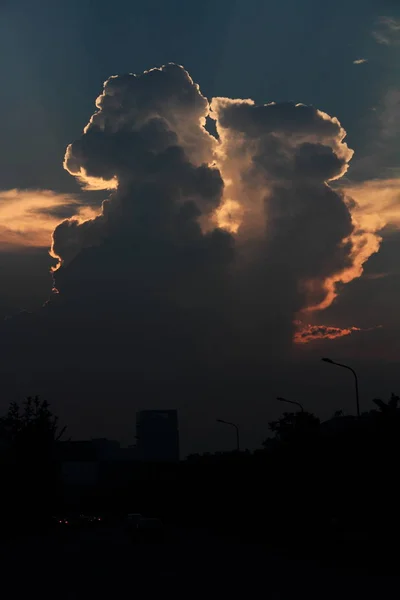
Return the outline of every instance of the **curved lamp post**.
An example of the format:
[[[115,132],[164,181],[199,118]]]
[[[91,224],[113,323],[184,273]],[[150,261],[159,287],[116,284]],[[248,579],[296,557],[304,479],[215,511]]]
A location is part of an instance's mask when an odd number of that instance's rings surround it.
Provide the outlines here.
[[[327,363],[335,365],[349,370],[353,373],[355,381],[356,404],[357,416],[358,417],[360,417],[359,396],[358,384],[358,380],[357,375],[354,369],[347,365],[342,364],[336,362],[329,358],[322,358],[321,360]]]
[[[236,449],[239,453],[240,449],[240,446],[239,429],[237,425],[231,422],[228,422],[224,420],[220,419],[216,419],[217,422],[224,424],[226,424],[235,428],[236,430]]]
[[[294,401],[289,400],[282,397],[277,397],[276,400],[283,402],[284,402],[296,405],[300,407],[301,412],[304,412],[304,408],[302,404],[300,402]]]

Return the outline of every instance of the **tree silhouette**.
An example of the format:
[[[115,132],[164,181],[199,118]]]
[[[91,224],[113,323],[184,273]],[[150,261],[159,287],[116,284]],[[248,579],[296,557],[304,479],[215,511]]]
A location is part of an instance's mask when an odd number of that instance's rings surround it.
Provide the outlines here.
[[[373,401],[378,407],[381,413],[386,414],[394,415],[397,413],[400,400],[400,397],[396,395],[392,392],[391,396],[388,402],[384,402],[383,400],[379,399],[373,399]]]
[[[58,418],[51,412],[48,402],[36,397],[28,397],[21,405],[12,401],[5,416],[0,419],[0,435],[2,450],[1,460],[3,481],[7,496],[5,500],[9,507],[9,513],[14,514],[18,522],[28,518],[27,512],[24,508],[29,497],[29,512],[36,516],[29,515],[29,522],[38,520],[48,514],[57,494],[58,474],[56,444],[67,428],[58,428]]]
[[[58,417],[51,412],[47,401],[36,397],[27,397],[21,408],[17,402],[11,402],[7,414],[0,419],[0,432],[3,439],[10,445],[15,447],[18,451],[22,451],[26,450],[29,454],[49,450],[53,444],[61,438],[67,428],[65,426],[59,431],[58,421]]]
[[[312,437],[318,432],[320,421],[315,415],[307,411],[302,411],[300,412],[284,412],[282,417],[276,421],[269,422],[269,428],[273,433],[276,440],[280,442],[292,442],[297,440],[301,440]],[[269,445],[268,439],[263,443],[264,447]]]
[[[339,418],[344,416],[344,411],[341,409],[334,411],[333,419],[334,418]]]

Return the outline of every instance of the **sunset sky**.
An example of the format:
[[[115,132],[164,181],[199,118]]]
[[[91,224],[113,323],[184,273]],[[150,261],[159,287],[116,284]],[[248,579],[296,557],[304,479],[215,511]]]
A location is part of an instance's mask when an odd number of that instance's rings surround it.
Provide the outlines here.
[[[2,93],[0,97],[1,130],[0,163],[0,288],[2,407],[26,394],[41,394],[52,403],[74,437],[107,436],[133,443],[135,411],[142,408],[179,407],[184,450],[225,449],[232,441],[213,423],[218,416],[242,423],[244,443],[253,448],[265,437],[268,422],[282,410],[273,399],[278,395],[299,399],[325,419],[339,408],[354,412],[352,383],[344,373],[319,361],[325,355],[357,367],[363,408],[369,408],[373,397],[399,391],[400,327],[400,8],[394,0],[339,0],[334,6],[315,0],[205,0],[201,3],[178,0],[121,1],[43,0],[38,5],[27,0],[0,3]]]

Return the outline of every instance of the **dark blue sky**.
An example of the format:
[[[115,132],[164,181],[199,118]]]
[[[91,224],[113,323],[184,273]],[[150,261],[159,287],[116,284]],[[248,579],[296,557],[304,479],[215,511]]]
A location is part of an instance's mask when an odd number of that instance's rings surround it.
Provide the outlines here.
[[[94,102],[108,76],[130,72],[139,73],[172,61],[184,66],[207,97],[253,98],[257,103],[288,101],[312,105],[339,119],[348,133],[348,145],[356,151],[348,177],[355,179],[400,177],[397,165],[400,112],[400,0],[338,0],[334,3],[312,0],[146,0],[68,0],[0,0],[0,69],[2,80],[0,99],[1,139],[0,152],[0,208],[6,206],[7,194],[1,193],[14,188],[16,201],[24,197],[24,190],[38,189],[80,193],[88,204],[106,198],[107,192],[82,192],[74,178],[62,168],[66,145],[78,139],[94,110]],[[368,331],[338,341],[327,353],[362,358],[364,340],[373,339],[366,346],[388,363],[360,367],[363,397],[389,392],[399,376],[391,361],[398,356],[400,333],[398,310],[400,291],[398,263],[400,240],[398,228],[385,236],[381,249],[366,265],[365,275],[348,284],[322,318],[326,324],[341,327],[356,325]],[[135,405],[132,401],[131,358],[121,372],[93,373],[81,364],[66,377],[63,360],[50,348],[60,372],[42,363],[38,371],[26,369],[27,394],[47,393],[74,435],[113,435],[130,440]],[[221,415],[242,422],[245,442],[251,445],[265,434],[265,423],[282,407],[266,407],[265,394],[305,397],[311,410],[325,410],[325,416],[343,405],[341,379],[335,388],[323,371],[316,371],[319,348],[307,350],[288,383],[286,362],[272,372],[272,381],[255,384],[252,408],[243,403],[240,388],[236,404],[216,388],[206,416],[202,417],[208,382],[184,418],[188,440],[204,450],[204,431],[212,432],[216,415],[215,403],[220,402]],[[0,318],[22,309],[39,309],[51,292],[50,260],[47,246],[2,247],[0,234]],[[392,16],[398,38],[387,44],[378,42],[373,34],[382,16]],[[26,342],[22,314],[21,344],[16,343],[16,359],[6,373],[16,400],[24,388],[13,371]],[[91,337],[90,324],[88,331],[71,328],[71,333]],[[79,398],[77,382],[84,372],[86,379]],[[219,426],[209,447],[222,438]],[[121,413],[125,414],[128,431],[121,429]],[[110,286],[110,296],[124,287]],[[92,390],[96,380],[101,401]],[[367,59],[364,64],[354,65],[356,59]],[[156,392],[151,399],[162,397],[163,391]],[[115,398],[126,405],[114,407]],[[9,346],[4,346],[5,357],[9,357]],[[47,367],[54,380],[48,380]],[[334,404],[340,396],[342,405]],[[327,400],[321,409],[321,398]]]
[[[1,3],[1,40],[0,67],[3,81],[0,108],[2,119],[2,143],[0,153],[0,185],[2,189],[17,187],[37,187],[76,191],[75,181],[61,169],[65,146],[79,135],[93,109],[94,100],[106,78],[113,74],[142,71],[171,61],[183,64],[207,96],[251,97],[258,102],[287,100],[312,104],[339,118],[349,133],[349,144],[361,153],[368,140],[367,130],[372,127],[371,108],[381,101],[386,88],[400,81],[400,68],[393,61],[393,50],[376,43],[371,34],[378,17],[387,13],[396,17],[395,3],[373,0],[340,0],[333,4],[316,0],[228,0],[189,2],[184,0],[112,1],[71,0],[67,3],[51,0],[34,3],[28,0]],[[360,57],[369,58],[369,64],[354,66],[351,62]]]

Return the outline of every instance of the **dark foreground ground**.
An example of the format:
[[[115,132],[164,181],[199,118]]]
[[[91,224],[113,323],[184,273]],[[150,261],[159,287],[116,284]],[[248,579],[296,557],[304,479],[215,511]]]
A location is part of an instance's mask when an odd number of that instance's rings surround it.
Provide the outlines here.
[[[90,531],[79,531],[63,536],[53,534],[21,536],[1,543],[0,554],[2,578],[1,598],[14,599],[35,597],[45,600],[111,599],[118,600],[142,597],[157,598],[205,596],[209,598],[283,599],[302,598],[323,600],[344,598],[381,599],[400,597],[400,579],[395,575],[377,575],[372,567],[351,569],[324,565],[314,560],[302,560],[272,552],[261,544],[240,543],[208,534],[200,530],[182,530],[170,528],[166,543],[152,544],[133,544],[121,527],[113,526]],[[381,549],[376,548],[377,556]]]

